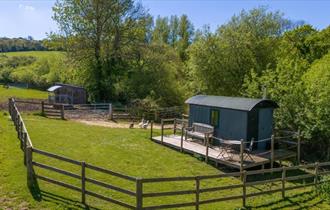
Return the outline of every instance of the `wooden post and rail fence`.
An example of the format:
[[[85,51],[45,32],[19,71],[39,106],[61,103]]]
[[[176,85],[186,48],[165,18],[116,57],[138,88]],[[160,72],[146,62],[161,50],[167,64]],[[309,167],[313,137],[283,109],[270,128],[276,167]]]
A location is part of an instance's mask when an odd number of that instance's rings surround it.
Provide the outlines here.
[[[286,191],[311,186],[317,186],[325,181],[320,179],[322,175],[330,174],[330,171],[324,170],[323,167],[330,166],[330,162],[318,163],[288,167],[274,168],[250,171],[244,171],[229,173],[200,176],[175,177],[153,178],[142,178],[129,176],[87,163],[83,161],[79,161],[35,148],[32,143],[22,117],[16,106],[14,99],[9,99],[9,112],[15,126],[24,154],[24,165],[26,163],[28,186],[32,186],[35,181],[40,180],[75,191],[81,194],[81,203],[86,204],[87,195],[96,198],[130,209],[163,209],[168,208],[191,207],[198,209],[202,205],[233,200],[242,200],[242,206],[247,206],[247,199],[253,197],[261,196],[265,194],[280,192],[284,199]],[[36,161],[33,155],[34,153],[48,158],[51,160],[55,159],[61,161],[81,167],[81,173],[77,174],[69,171]],[[151,187],[146,192],[145,189],[150,184],[176,183],[177,182],[191,182],[194,187],[189,189],[183,189],[170,191],[154,192],[150,192]],[[93,171],[121,179],[135,184],[135,190],[130,190],[89,177]],[[89,189],[90,184],[112,190],[135,198],[133,203],[127,203],[124,201],[95,192]],[[78,186],[38,174],[34,170],[34,168],[40,168],[79,180],[81,184]],[[225,178],[228,177],[242,177],[242,181],[237,184],[230,184],[223,186],[212,186],[204,187],[203,182],[208,180]],[[194,199],[188,202],[154,204],[159,201],[158,197],[171,196],[178,196],[181,195],[194,195]],[[277,178],[268,177],[264,180],[253,181],[249,181],[248,177],[251,176],[262,175],[266,173],[276,173],[281,173],[281,177]],[[257,192],[249,192],[249,189],[255,189],[255,186],[277,182],[280,183],[278,188],[274,189],[265,188],[265,190]],[[228,196],[220,196],[221,192],[234,189],[241,189],[241,193]],[[212,192],[217,192],[218,197],[203,199],[200,195]],[[311,169],[300,175],[293,175],[286,172],[294,170],[304,170]],[[313,179],[313,181],[295,184],[290,182],[304,179]],[[154,199],[151,205],[147,205],[143,202],[145,198]],[[150,135],[152,136],[153,123],[151,123],[151,131]],[[86,169],[91,170],[87,176]],[[184,130],[178,126],[176,129]]]
[[[44,101],[25,100],[21,99],[14,99],[15,103],[26,104],[30,104],[40,106],[41,114],[44,116],[62,119],[63,121],[65,118],[65,113],[64,104],[60,104],[48,103]]]

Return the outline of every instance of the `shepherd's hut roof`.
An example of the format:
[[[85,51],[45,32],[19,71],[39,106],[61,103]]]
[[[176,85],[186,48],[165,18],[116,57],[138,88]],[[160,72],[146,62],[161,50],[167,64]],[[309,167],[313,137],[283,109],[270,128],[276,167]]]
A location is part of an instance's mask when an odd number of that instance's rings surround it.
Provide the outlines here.
[[[198,105],[215,107],[231,109],[238,110],[246,111],[250,111],[255,107],[268,107],[277,108],[279,107],[277,103],[271,100],[267,99],[256,99],[252,98],[234,97],[221,96],[201,95],[196,95],[186,100],[185,103],[190,104]]]

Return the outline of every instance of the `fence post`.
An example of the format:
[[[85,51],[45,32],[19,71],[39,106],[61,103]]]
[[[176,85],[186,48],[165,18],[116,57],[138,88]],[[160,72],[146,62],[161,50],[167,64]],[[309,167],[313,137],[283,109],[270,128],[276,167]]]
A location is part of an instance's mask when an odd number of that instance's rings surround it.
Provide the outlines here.
[[[17,137],[20,141],[20,144],[22,150],[21,134],[21,131],[22,123],[20,119],[20,117],[18,117],[18,126],[17,133]]]
[[[151,121],[150,134],[150,140],[152,140],[153,134],[153,121]]]
[[[137,178],[136,181],[136,208],[137,210],[141,210],[143,206],[143,185],[142,180],[141,178]]]
[[[178,120],[174,119],[173,133],[175,136],[176,133],[177,121]]]
[[[163,140],[164,128],[164,123],[162,119],[161,120],[161,144],[163,144]]]
[[[24,158],[23,156],[24,165],[26,165],[26,158],[27,144],[27,134],[25,131],[23,134],[23,148]]]
[[[244,141],[245,140],[241,139],[240,150],[240,168],[241,176],[241,180],[243,179],[242,175],[243,169],[244,155]]]
[[[109,106],[109,119],[112,120],[113,120],[113,114],[112,103],[110,103]]]
[[[246,207],[246,171],[244,170],[241,174],[241,175],[243,178],[243,184],[242,197],[243,207]]]
[[[205,161],[207,164],[208,160],[209,146],[209,135],[207,134],[205,134],[206,148]]]
[[[33,170],[32,159],[33,158],[32,153],[33,153],[32,148],[29,144],[26,148],[26,159],[27,175],[27,183],[29,188],[33,186],[34,178]]]
[[[23,123],[21,118],[20,123],[20,133],[19,137],[20,135],[20,139],[22,142],[23,130]]]
[[[44,109],[44,101],[42,101],[41,104],[41,113],[44,117],[45,112]]]
[[[195,177],[196,185],[196,190],[195,194],[196,192],[195,196],[196,194],[195,200],[196,198],[195,203],[196,203],[195,205],[195,209],[198,210],[199,210],[199,203],[200,197],[199,199],[200,189],[200,180],[198,176]]]
[[[156,109],[154,112],[154,119],[157,123],[158,121],[158,113]]]
[[[314,176],[315,174],[314,179],[314,184],[316,188],[318,184],[318,180],[319,168],[319,162],[316,162],[315,165],[315,169]]]
[[[298,131],[298,135],[297,148],[297,159],[298,165],[299,165],[301,161],[301,156],[300,158],[301,154],[301,138],[300,131]]]
[[[274,133],[271,137],[271,162],[270,165],[271,163],[271,168],[273,168],[274,164]]]
[[[61,108],[61,119],[64,120],[65,119],[64,112],[64,105],[62,103]]]
[[[286,175],[286,171],[285,167],[282,167],[282,176],[281,180],[282,184],[282,198],[285,198],[285,187]]]
[[[9,98],[8,101],[8,111],[11,117],[11,98]]]
[[[181,138],[180,147],[180,151],[183,152],[183,138],[184,128],[182,125],[181,132]]]
[[[15,123],[16,132],[18,132],[18,125],[19,127],[18,122],[19,116],[16,112]]]
[[[86,164],[83,160],[83,162],[81,162],[81,193],[82,191],[81,197],[82,195],[81,200],[84,205],[86,202],[86,198],[85,200],[86,196],[85,183],[85,168]]]

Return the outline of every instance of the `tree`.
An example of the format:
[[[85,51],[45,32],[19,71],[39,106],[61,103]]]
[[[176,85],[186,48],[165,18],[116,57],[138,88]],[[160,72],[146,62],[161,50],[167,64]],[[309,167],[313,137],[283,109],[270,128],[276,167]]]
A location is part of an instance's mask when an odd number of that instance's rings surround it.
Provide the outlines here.
[[[330,144],[328,140],[330,136],[329,119],[330,118],[328,106],[329,100],[329,74],[330,70],[327,66],[330,60],[329,51],[330,47],[327,43],[329,38],[328,32],[329,28],[319,31],[314,29],[308,25],[304,25],[285,33],[281,38],[277,52],[276,69],[269,68],[260,75],[255,70],[246,76],[243,88],[244,96],[255,97],[260,97],[262,93],[261,88],[267,86],[268,97],[278,102],[280,107],[275,111],[276,122],[276,126],[281,129],[300,130],[305,139],[309,141],[309,148],[319,149],[328,148]],[[330,151],[323,151],[328,153],[329,158]]]
[[[168,44],[170,43],[170,36],[171,30],[170,32],[169,22],[167,17],[162,17],[158,16],[155,22],[155,26],[153,32],[153,42],[160,44]],[[171,41],[173,40],[173,37],[171,37],[172,40]],[[173,36],[173,34],[171,35]]]
[[[280,37],[284,31],[290,27],[290,21],[284,18],[282,14],[278,12],[267,12],[266,8],[262,7],[261,8],[253,9],[248,12],[242,11],[238,16],[234,16],[228,23],[219,27],[215,34],[206,31],[204,35],[199,33],[198,38],[191,46],[189,50],[189,65],[194,76],[194,83],[201,88],[198,92],[202,92],[208,94],[212,94],[236,96],[241,94],[244,77],[253,69],[259,75],[265,70],[276,66],[276,53]]]
[[[183,100],[183,94],[178,75],[179,70],[182,66],[182,62],[174,49],[167,45],[152,44],[140,50],[140,58],[139,62],[136,62],[133,69],[129,73],[126,78],[120,85],[121,94],[130,99],[150,99],[160,106],[167,106],[180,105]]]
[[[174,15],[176,16],[172,16],[170,17],[169,26],[170,31],[169,34],[169,43],[172,47],[176,47],[177,42],[179,37],[178,38],[179,30],[179,20],[178,16]]]
[[[314,138],[311,144],[319,149],[324,151],[327,155],[327,161],[330,157],[330,140],[329,142],[330,134],[330,106],[329,108],[330,100],[330,53],[328,53],[320,59],[315,61],[311,66],[310,70],[302,77],[303,81],[306,87],[306,92],[309,97],[304,99],[308,101],[307,114],[304,116],[309,119],[309,123],[306,126],[310,135]],[[326,150],[322,149],[324,148],[329,148]]]
[[[62,0],[58,0],[53,8],[54,14],[53,18],[58,23],[60,31],[66,39],[66,49],[72,58],[81,66],[79,74],[81,75],[81,81],[85,84],[89,91],[93,100],[108,100],[114,96],[114,85],[119,76],[123,74],[126,68],[126,59],[134,55],[130,49],[145,42],[145,36],[146,14],[140,4],[135,4],[133,0],[84,0],[80,1],[70,0],[66,1]]]
[[[186,51],[187,49],[191,44],[193,40],[194,33],[194,29],[193,25],[188,18],[188,16],[186,15],[182,15],[180,19],[179,25],[178,36],[179,34],[178,43],[178,52],[182,61],[186,61],[188,59]]]

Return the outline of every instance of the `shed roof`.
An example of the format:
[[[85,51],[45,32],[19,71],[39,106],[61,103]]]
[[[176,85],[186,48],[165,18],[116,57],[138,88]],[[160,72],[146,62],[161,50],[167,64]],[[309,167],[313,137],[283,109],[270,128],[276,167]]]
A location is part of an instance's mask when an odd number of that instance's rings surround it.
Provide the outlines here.
[[[53,85],[55,86],[51,86],[51,87],[47,89],[47,91],[52,92],[62,87],[63,86],[57,85]]]
[[[199,105],[216,107],[232,109],[236,110],[251,111],[254,107],[258,106],[263,107],[267,107],[278,108],[278,104],[275,102],[271,100],[267,99],[255,99],[251,98],[235,97],[218,96],[202,95],[196,95],[186,100],[185,103]]]
[[[75,88],[81,89],[85,89],[85,88],[80,86],[69,84],[59,83],[55,83],[55,85],[64,86]]]

